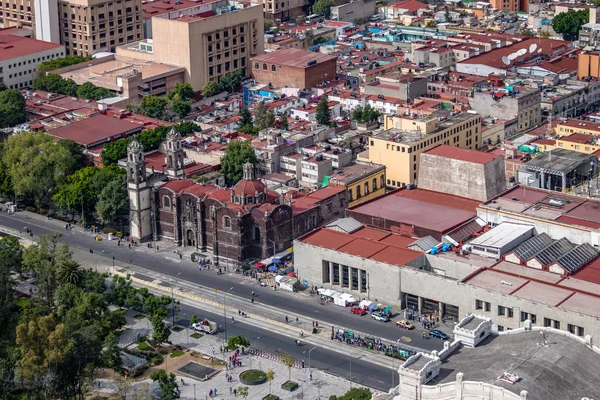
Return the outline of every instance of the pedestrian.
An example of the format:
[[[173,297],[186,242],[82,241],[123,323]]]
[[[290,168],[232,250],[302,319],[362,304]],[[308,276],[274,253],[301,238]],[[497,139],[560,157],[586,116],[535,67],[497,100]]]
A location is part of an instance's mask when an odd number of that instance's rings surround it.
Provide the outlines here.
[[[296,323],[299,323],[299,319],[300,318],[296,317]]]
[[[315,326],[315,322],[313,319],[312,323],[313,329]]]
[[[217,390],[215,387],[213,390],[214,396],[217,396]]]
[[[232,387],[228,388],[230,389],[230,396],[232,394],[233,388]]]
[[[288,317],[286,314],[285,319],[286,323],[288,323]]]
[[[156,251],[158,252],[159,251],[159,247],[157,245],[156,247]]]
[[[242,314],[241,310],[238,310],[238,315],[241,316]]]
[[[131,249],[131,243],[128,243],[128,248]]]
[[[318,322],[319,321],[315,322],[316,328],[319,328],[319,323]]]
[[[179,254],[180,260],[182,260],[182,254],[181,253]]]
[[[235,389],[233,390],[234,396],[235,397],[237,397],[237,389]]]
[[[312,382],[312,378],[313,376],[311,371],[309,374],[309,378]]]
[[[305,367],[305,363],[304,360],[302,360],[301,365],[302,369],[306,368]]]

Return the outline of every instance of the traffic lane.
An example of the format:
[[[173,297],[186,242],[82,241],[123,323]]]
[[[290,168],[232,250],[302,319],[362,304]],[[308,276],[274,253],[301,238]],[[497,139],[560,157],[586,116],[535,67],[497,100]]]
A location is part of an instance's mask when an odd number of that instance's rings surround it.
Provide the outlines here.
[[[285,310],[290,313],[290,318],[295,319],[294,314],[303,315],[316,321],[325,321],[333,325],[365,333],[392,341],[404,338],[403,343],[428,350],[441,350],[443,342],[424,339],[419,329],[408,331],[396,327],[394,320],[403,319],[403,315],[396,315],[392,321],[385,323],[373,320],[369,315],[359,316],[351,314],[349,309],[330,304],[320,305],[318,296],[307,297],[282,291],[274,291],[268,288],[252,284],[240,275],[232,274],[217,275],[214,271],[199,271],[195,263],[188,260],[180,261],[175,254],[164,251],[157,253],[149,253],[145,251],[136,251],[125,246],[118,247],[116,241],[95,241],[93,235],[64,229],[64,225],[41,219],[25,219],[23,212],[10,215],[0,213],[0,224],[19,230],[26,226],[30,227],[36,236],[57,232],[63,234],[64,240],[71,246],[87,251],[92,249],[95,256],[105,257],[110,265],[113,255],[117,261],[133,264],[160,273],[191,282],[206,287],[227,291],[232,287],[236,296],[250,299],[252,290],[257,292],[256,301]]]
[[[282,335],[245,323],[243,318],[235,317],[235,323],[230,322],[232,317],[228,314],[226,327],[228,337],[241,335],[248,339],[252,347],[267,352],[274,353],[283,352],[291,354],[298,363],[305,362],[306,372],[306,379],[308,379],[308,372],[309,360],[311,368],[321,370],[348,379],[350,375],[350,367],[355,382],[386,392],[392,387],[392,378],[397,385],[398,378],[392,374],[398,375],[392,368],[400,366],[398,362],[390,358],[390,367],[386,368],[352,356],[350,350],[347,355],[320,347],[306,344],[298,346],[294,343],[296,339]],[[186,315],[178,320],[180,325],[185,327],[189,326],[189,319],[195,313],[200,319],[206,318],[220,325],[220,331],[216,334],[224,338],[225,319],[223,314],[209,312],[187,305],[181,304],[178,316]],[[313,372],[313,379],[318,379],[318,375]],[[170,322],[172,314],[165,319]]]

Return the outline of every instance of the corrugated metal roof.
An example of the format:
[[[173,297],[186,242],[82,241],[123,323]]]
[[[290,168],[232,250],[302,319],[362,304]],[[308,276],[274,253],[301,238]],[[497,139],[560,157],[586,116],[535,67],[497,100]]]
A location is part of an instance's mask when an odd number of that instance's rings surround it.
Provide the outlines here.
[[[363,228],[363,224],[351,217],[341,218],[325,226],[328,228],[342,231],[350,234],[357,231],[362,228]]]
[[[471,244],[476,245],[501,248],[510,243],[517,238],[533,230],[535,228],[531,225],[526,225],[503,222],[489,231],[471,241]]]
[[[468,239],[475,233],[481,230],[485,224],[479,218],[475,218],[470,221],[454,230],[446,236],[456,243],[452,243],[456,245],[462,241]]]
[[[594,247],[588,243],[584,243],[576,247],[561,257],[556,261],[569,275],[579,270],[579,269],[598,256],[598,254]]]
[[[407,247],[413,247],[415,246],[425,252],[428,251],[439,244],[439,240],[436,239],[431,236],[425,236],[409,244]]]
[[[533,237],[524,242],[518,246],[513,250],[514,254],[521,260],[524,261],[528,260],[553,243],[553,241],[551,237],[545,233],[541,233],[541,234]]]
[[[563,255],[570,251],[575,247],[570,241],[565,238],[562,238],[535,255],[535,258],[544,266],[550,265],[557,260]]]

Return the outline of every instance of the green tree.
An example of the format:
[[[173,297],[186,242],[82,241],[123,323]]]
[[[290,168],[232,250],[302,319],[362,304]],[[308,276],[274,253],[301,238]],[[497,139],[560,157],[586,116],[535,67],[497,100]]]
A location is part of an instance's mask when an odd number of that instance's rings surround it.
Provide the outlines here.
[[[300,26],[304,24],[305,19],[304,15],[298,15],[297,17],[296,15],[295,21],[297,26]]]
[[[69,96],[76,96],[79,87],[73,80],[69,79],[63,79],[60,75],[52,73],[46,75],[38,78],[33,82],[33,89],[46,91],[48,92],[61,94]]]
[[[275,24],[271,21],[267,19],[265,19],[264,22],[264,30],[265,32],[269,30],[275,26]]]
[[[546,30],[543,30],[539,32],[539,36],[546,39],[550,37],[550,32]]]
[[[254,150],[249,142],[244,142],[236,141],[230,143],[225,152],[225,154],[221,160],[221,171],[225,176],[226,181],[228,185],[233,185],[243,178],[243,165],[246,163],[256,164],[257,160]]]
[[[126,157],[127,153],[127,147],[131,140],[125,139],[115,141],[107,143],[102,151],[101,155],[102,163],[105,165],[115,165],[121,159]]]
[[[354,110],[352,114],[352,118],[356,120],[359,123],[367,123],[375,121],[380,117],[381,113],[375,109],[370,106],[372,105],[368,104],[364,107],[359,106]]]
[[[280,123],[281,129],[286,130],[290,129],[289,128],[289,125],[288,118],[286,114],[283,114],[280,118]]]
[[[266,374],[267,381],[269,382],[269,393],[271,393],[272,389],[271,384],[272,386],[272,382],[275,376],[275,374],[273,370],[271,369],[269,369]]]
[[[273,111],[269,110],[270,111],[267,111],[265,118],[265,129],[273,127],[275,122],[275,116]]]
[[[2,327],[6,326],[13,315],[13,291],[14,283],[11,277],[11,273],[13,269],[19,271],[21,270],[21,250],[18,241],[15,237],[9,236],[0,241],[0,333],[2,333]]]
[[[110,292],[107,298],[109,302],[116,305],[120,307],[124,306],[127,298],[130,292],[136,290],[131,287],[131,280],[129,276],[125,277],[115,275],[112,280],[110,286]],[[148,311],[144,310],[149,314]]]
[[[254,126],[258,128],[260,130],[262,130],[268,127],[267,122],[267,112],[268,110],[264,102],[259,102],[255,109],[254,114]]]
[[[88,61],[92,59],[92,55],[84,56],[75,56],[68,56],[54,59],[43,62],[38,65],[37,70],[40,73],[44,73],[53,70],[81,63]]]
[[[313,45],[318,45],[327,42],[327,39],[321,35],[313,40]]]
[[[27,114],[25,108],[26,103],[24,98],[20,91],[13,89],[9,89],[0,91],[0,128],[12,127],[25,122],[27,118]]]
[[[193,314],[191,317],[190,322],[190,324],[194,324],[198,323],[199,319],[197,314]]]
[[[65,184],[61,185],[59,189],[53,197],[55,205],[64,210],[69,210],[74,214],[83,212],[89,215],[94,210],[98,195],[93,184],[94,178],[99,172],[99,168],[93,166],[80,169],[71,175],[67,177]],[[85,216],[81,215],[83,221]]]
[[[250,343],[247,338],[246,338],[242,335],[235,335],[237,336],[232,336],[228,338],[227,344],[230,350],[241,346],[242,347],[249,347]]]
[[[334,4],[333,0],[317,0],[314,4],[312,9],[314,14],[323,15],[328,16],[330,12],[330,9]]]
[[[104,343],[104,349],[102,353],[102,363],[105,368],[109,368],[115,371],[120,371],[123,366],[123,362],[120,355],[121,351],[118,345],[118,341],[116,335],[112,332],[105,337]]]
[[[81,295],[82,290],[78,288],[78,287],[71,283],[64,283],[57,288],[54,295],[54,305],[56,312],[57,316],[62,318],[66,315],[68,311],[76,306],[79,299]]]
[[[76,93],[77,97],[90,100],[96,101],[107,98],[116,96],[113,92],[103,87],[99,87],[90,82],[86,82],[78,88]]]
[[[203,97],[211,97],[216,95],[220,93],[221,92],[221,88],[220,84],[216,81],[208,81],[203,85],[202,92]]]
[[[166,326],[163,320],[168,315],[168,311],[164,308],[160,308],[155,311],[153,315],[151,315],[150,320],[153,329],[152,332],[152,339],[155,344],[161,344],[167,341],[171,333],[171,332]]]
[[[58,267],[57,276],[59,283],[63,284],[66,283],[70,283],[75,285],[79,284],[82,278],[82,271],[79,264],[75,261],[71,259],[67,259],[60,263]]]
[[[201,130],[200,126],[197,124],[191,121],[183,121],[176,125],[177,132],[178,131],[183,136],[191,135],[195,132],[200,132]],[[169,128],[170,130],[170,127],[168,127],[167,132]]]
[[[21,132],[15,135],[10,136],[4,144],[1,156],[3,165],[8,166],[8,172],[16,194],[34,202],[38,208],[48,204],[51,194],[66,181],[66,177],[73,171],[75,163],[69,151],[62,146],[56,145],[52,136],[37,132]]]
[[[104,223],[112,222],[115,217],[120,216],[125,216],[129,210],[129,201],[127,191],[126,181],[124,177],[120,177],[110,181],[100,192],[96,206],[96,212],[101,221]]]
[[[331,118],[330,110],[329,109],[327,96],[322,96],[318,103],[316,113],[316,119],[318,124],[329,126]]]
[[[143,305],[142,300],[141,300],[139,295],[136,290],[132,288],[127,295],[126,300],[127,305],[132,309],[135,310],[139,310],[141,309]]]
[[[194,91],[192,86],[188,83],[181,84],[177,83],[174,89],[168,93],[168,97],[171,101],[177,98],[181,101],[188,101],[193,99],[195,95],[195,91]]]
[[[365,388],[353,388],[341,396],[330,396],[328,400],[370,400],[372,397],[372,393],[369,389]]]
[[[555,32],[562,34],[564,40],[571,41],[578,39],[579,32],[582,26],[589,21],[589,9],[579,10],[572,9],[565,13],[561,13],[555,16],[552,20],[552,26]]]
[[[172,373],[167,374],[166,370],[160,370],[154,371],[151,375],[152,380],[158,383],[160,389],[160,393],[159,400],[171,400],[180,398],[180,391],[176,380],[176,376]]]
[[[227,74],[222,77],[219,81],[221,87],[231,93],[238,89],[244,76],[243,70],[238,70]]]
[[[149,95],[142,98],[141,105],[144,115],[153,118],[165,120],[166,118],[166,110],[168,102],[167,98],[154,96],[153,95]]]
[[[242,107],[240,110],[239,114],[241,118],[238,122],[238,125],[241,127],[249,125],[251,126],[253,122],[252,115],[247,107]]]
[[[292,381],[291,380],[291,370],[294,365],[295,361],[295,360],[292,354],[279,350],[280,357],[281,363],[287,367],[288,369],[288,380]]]
[[[54,316],[48,315],[24,324],[18,324],[16,332],[16,343],[20,350],[22,356],[19,362],[18,376],[22,379],[32,382],[36,386],[40,384],[48,369],[50,341],[50,336],[54,331],[56,327]]]
[[[191,106],[191,101],[187,101],[175,99],[171,102],[171,109],[179,118],[181,120],[188,116],[191,111],[192,107]]]
[[[249,388],[246,386],[242,386],[237,388],[237,394],[241,396],[243,399],[247,399],[247,398],[249,394]]]
[[[60,139],[57,143],[57,145],[63,147],[68,151],[73,162],[72,170],[77,170],[83,168],[84,164],[84,159],[82,150],[81,145],[72,140],[66,139]]]
[[[4,83],[0,82],[0,92],[8,89],[8,88]]]

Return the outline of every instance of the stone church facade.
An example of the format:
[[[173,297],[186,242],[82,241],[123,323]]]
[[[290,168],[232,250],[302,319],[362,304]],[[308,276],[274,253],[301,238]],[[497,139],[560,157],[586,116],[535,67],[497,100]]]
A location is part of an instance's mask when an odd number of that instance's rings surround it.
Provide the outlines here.
[[[168,181],[150,183],[151,178],[147,178],[143,152],[140,144],[134,139],[128,148],[127,168],[128,187],[130,202],[130,233],[136,240],[170,240],[181,246],[193,248],[200,251],[213,251],[213,256],[241,261],[248,258],[263,259],[292,246],[293,239],[344,215],[346,206],[346,194],[344,188],[325,188],[308,195],[300,195],[295,192],[282,196],[270,190],[259,180],[255,178],[254,165],[245,164],[243,178],[234,187],[227,189],[211,184],[201,184],[189,179],[184,179],[183,168],[184,153],[179,133],[172,129],[168,135],[165,143]]]

